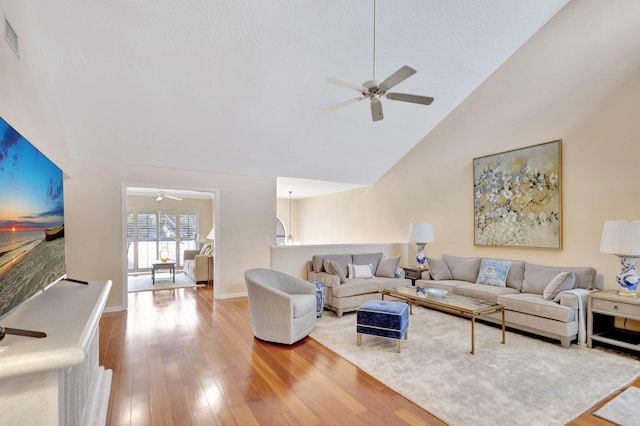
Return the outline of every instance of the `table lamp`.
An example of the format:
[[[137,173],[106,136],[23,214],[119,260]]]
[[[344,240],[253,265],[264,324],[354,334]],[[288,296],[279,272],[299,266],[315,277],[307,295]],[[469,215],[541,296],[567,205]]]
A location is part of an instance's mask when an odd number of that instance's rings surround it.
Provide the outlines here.
[[[605,221],[601,241],[600,251],[606,253],[611,253],[617,255],[620,259],[622,269],[616,278],[619,288],[617,293],[621,295],[638,297],[637,289],[640,279],[636,272],[637,261],[640,256],[640,221]]]
[[[167,262],[169,258],[169,253],[168,248],[164,247],[160,249],[160,260],[163,262]]]
[[[424,266],[426,258],[424,250],[426,244],[434,241],[433,226],[429,223],[413,223],[410,225],[409,236],[409,241],[413,242],[417,245],[418,251],[416,256],[417,264],[420,266]]]
[[[207,234],[206,239],[213,240],[215,239],[215,227],[212,227],[209,233]]]

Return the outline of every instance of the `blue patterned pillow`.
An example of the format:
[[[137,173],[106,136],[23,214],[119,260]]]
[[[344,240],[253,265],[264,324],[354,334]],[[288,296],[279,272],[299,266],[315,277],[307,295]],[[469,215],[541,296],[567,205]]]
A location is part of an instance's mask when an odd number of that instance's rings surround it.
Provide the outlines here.
[[[478,276],[476,282],[478,284],[492,285],[502,287],[506,287],[506,279],[511,263],[510,261],[489,259],[482,259]]]

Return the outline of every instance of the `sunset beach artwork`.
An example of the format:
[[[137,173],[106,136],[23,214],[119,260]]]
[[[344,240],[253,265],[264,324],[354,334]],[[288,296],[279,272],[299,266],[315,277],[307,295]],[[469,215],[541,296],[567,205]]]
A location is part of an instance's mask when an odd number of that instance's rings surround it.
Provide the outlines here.
[[[0,318],[65,274],[64,214],[63,193],[63,175],[62,171],[4,120],[0,118]]]

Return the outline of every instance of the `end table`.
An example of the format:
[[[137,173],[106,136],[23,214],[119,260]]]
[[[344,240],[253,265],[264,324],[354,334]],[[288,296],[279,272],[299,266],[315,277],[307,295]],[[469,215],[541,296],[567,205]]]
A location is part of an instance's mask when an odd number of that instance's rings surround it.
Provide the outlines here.
[[[156,270],[168,269],[170,274],[172,277],[174,284],[175,282],[175,267],[176,263],[175,260],[169,259],[165,261],[160,260],[156,260],[152,261],[152,270],[151,268],[152,276],[152,283],[155,285]]]
[[[591,349],[596,341],[640,352],[640,332],[634,327],[626,327],[620,328],[616,326],[616,322],[624,322],[625,320],[640,321],[640,297],[634,297],[618,295],[616,291],[602,291],[589,294],[587,312],[587,344]]]
[[[415,286],[415,281],[421,279],[422,279],[422,272],[428,271],[430,269],[426,266],[422,266],[417,265],[413,266],[400,266],[405,272],[405,278],[411,280],[413,286]]]

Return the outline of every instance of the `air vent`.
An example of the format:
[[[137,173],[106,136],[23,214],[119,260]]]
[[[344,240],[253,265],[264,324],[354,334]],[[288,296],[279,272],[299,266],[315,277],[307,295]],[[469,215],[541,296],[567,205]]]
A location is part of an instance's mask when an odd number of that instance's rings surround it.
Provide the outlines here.
[[[5,38],[8,43],[14,51],[17,56],[19,57],[18,41],[18,37],[17,34],[6,18],[5,19]]]

